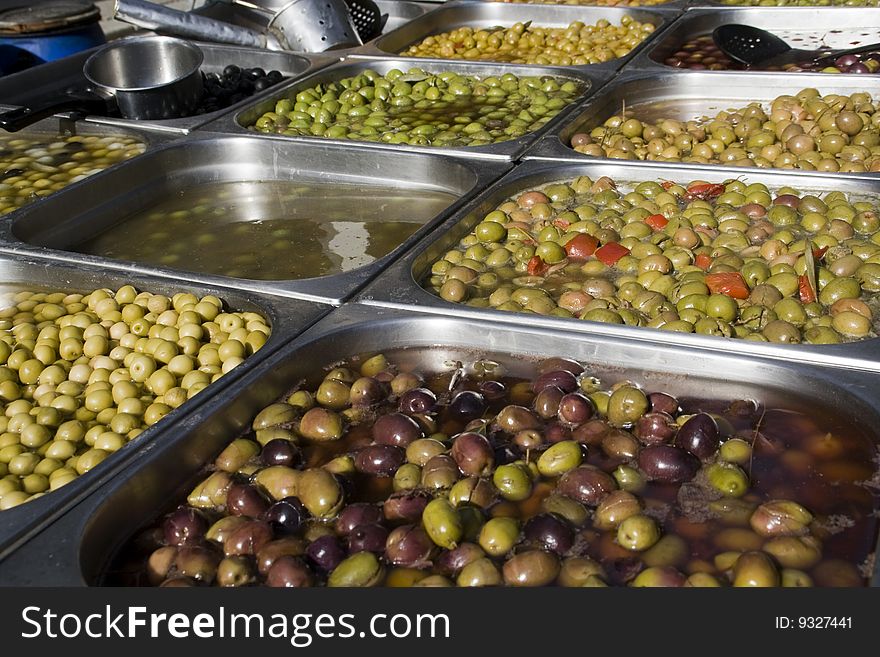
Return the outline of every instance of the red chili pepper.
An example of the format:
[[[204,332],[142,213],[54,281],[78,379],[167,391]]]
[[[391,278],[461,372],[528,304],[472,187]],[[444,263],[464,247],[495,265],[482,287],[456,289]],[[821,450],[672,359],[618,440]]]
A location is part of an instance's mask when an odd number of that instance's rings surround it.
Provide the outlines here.
[[[718,197],[726,190],[725,186],[721,184],[702,183],[690,186],[687,190],[685,197],[686,200],[690,200],[697,199],[706,200]]]
[[[576,259],[585,259],[594,254],[598,246],[598,240],[594,237],[590,235],[581,233],[575,236],[565,244],[564,248],[569,258]]]
[[[738,299],[747,299],[751,293],[742,275],[738,272],[719,272],[705,275],[704,281],[711,292],[717,294],[723,294]]]
[[[618,262],[621,258],[630,253],[630,250],[618,243],[614,242],[610,242],[596,249],[594,256],[608,266],[612,266]]]
[[[825,246],[826,247],[816,248],[812,249],[814,259],[819,260],[825,255],[829,247]]]
[[[699,268],[705,271],[710,267],[713,260],[711,257],[706,254],[701,253],[696,255],[693,264]]]
[[[664,190],[668,190],[676,184],[675,182],[667,180],[665,180],[661,182],[661,186]]]
[[[549,265],[543,261],[541,257],[536,255],[529,260],[527,267],[527,274],[534,276],[542,276],[549,269]]]
[[[806,275],[799,275],[798,280],[798,288],[800,301],[803,303],[811,303],[816,301],[816,297],[808,278]]]
[[[646,224],[650,226],[653,230],[658,231],[663,229],[669,222],[665,216],[661,214],[654,214],[649,216],[644,220]]]

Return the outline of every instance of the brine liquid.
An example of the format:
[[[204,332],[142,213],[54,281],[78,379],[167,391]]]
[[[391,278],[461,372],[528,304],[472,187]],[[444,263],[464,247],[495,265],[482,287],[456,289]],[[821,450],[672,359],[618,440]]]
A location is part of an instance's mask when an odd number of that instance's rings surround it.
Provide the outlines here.
[[[352,271],[388,254],[455,200],[452,194],[437,191],[321,182],[252,181],[211,183],[181,190],[178,194],[132,214],[105,231],[72,248],[80,252],[209,274],[260,280],[301,279]]]

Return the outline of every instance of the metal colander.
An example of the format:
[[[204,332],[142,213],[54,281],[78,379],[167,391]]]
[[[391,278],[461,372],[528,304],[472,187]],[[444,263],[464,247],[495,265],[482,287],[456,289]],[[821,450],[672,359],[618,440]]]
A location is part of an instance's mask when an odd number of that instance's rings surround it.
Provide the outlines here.
[[[345,0],[295,0],[276,12],[269,25],[269,29],[278,32],[291,50],[307,52],[322,52],[327,50],[360,46],[361,41]]]

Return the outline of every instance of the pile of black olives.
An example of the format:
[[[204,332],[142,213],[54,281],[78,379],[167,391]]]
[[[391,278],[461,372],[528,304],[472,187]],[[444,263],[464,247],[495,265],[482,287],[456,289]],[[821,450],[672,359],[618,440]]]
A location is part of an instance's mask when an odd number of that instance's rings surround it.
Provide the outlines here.
[[[196,114],[202,114],[216,111],[230,106],[285,80],[284,76],[277,70],[266,71],[260,67],[242,68],[236,65],[227,65],[221,73],[203,73],[205,93]]]
[[[624,379],[607,386],[576,362],[556,357],[539,362],[528,379],[506,374],[504,361],[450,362],[449,370],[431,373],[396,364],[382,354],[336,364],[315,387],[297,389],[255,415],[250,432],[229,442],[183,503],[134,538],[113,566],[111,583],[174,586],[617,586],[864,586],[877,520],[869,480],[876,476],[876,447],[857,430],[750,400],[720,401],[685,399]]]

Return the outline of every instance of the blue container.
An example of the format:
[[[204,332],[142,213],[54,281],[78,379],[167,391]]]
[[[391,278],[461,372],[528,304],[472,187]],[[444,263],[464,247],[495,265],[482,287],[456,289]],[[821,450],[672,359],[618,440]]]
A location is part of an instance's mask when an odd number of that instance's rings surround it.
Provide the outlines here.
[[[106,38],[99,24],[100,12],[92,3],[73,0],[64,0],[14,8],[0,12],[0,75],[16,72],[46,62],[52,61],[106,43]]]

